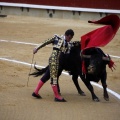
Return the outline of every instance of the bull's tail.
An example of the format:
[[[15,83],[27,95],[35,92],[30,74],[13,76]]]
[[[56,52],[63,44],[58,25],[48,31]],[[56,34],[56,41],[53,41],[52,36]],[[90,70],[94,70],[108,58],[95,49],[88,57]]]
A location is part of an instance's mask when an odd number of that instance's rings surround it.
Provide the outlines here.
[[[32,76],[36,77],[40,76],[45,73],[49,66],[48,66],[44,68],[40,69],[35,66],[35,65],[34,63],[34,68],[36,71],[28,75],[34,75]]]

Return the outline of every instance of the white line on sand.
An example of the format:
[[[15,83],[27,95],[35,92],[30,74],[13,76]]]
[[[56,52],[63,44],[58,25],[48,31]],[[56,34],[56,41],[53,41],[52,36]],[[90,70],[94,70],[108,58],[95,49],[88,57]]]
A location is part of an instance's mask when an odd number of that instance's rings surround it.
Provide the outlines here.
[[[26,42],[13,41],[7,40],[0,40],[0,42],[9,42],[18,44],[31,45],[36,46],[41,44],[30,43]],[[120,60],[120,56],[109,55],[114,58],[119,58]],[[48,44],[47,47],[50,47]]]

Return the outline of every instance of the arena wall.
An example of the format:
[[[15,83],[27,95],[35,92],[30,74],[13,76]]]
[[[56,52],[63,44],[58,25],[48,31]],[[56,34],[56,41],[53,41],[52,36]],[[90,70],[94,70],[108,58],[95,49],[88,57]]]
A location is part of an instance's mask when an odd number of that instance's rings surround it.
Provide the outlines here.
[[[98,0],[100,1],[94,0],[58,0],[60,1],[52,0],[46,0],[48,1],[42,0],[0,0],[0,16],[11,15],[22,15],[31,16],[56,18],[76,19],[93,19],[100,18],[109,14],[118,14],[120,17],[120,0]]]
[[[31,4],[42,5],[58,6],[71,7],[77,7],[88,8],[92,8],[107,9],[116,9],[120,10],[120,0],[0,0],[2,2],[17,3]]]

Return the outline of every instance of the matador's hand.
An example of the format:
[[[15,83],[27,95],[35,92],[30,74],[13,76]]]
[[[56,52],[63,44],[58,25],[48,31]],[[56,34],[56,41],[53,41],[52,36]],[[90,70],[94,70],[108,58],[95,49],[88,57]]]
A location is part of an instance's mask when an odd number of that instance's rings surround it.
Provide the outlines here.
[[[37,53],[38,49],[36,48],[33,49],[33,54]]]

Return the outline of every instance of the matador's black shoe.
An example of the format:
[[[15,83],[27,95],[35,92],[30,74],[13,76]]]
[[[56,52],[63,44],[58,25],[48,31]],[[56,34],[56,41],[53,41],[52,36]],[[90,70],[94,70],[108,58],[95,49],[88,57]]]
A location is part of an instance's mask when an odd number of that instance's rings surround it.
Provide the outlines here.
[[[57,102],[67,102],[64,98],[62,99],[55,98],[54,101]]]
[[[39,99],[43,98],[38,94],[35,94],[35,91],[34,93],[33,91],[32,96],[38,99]]]

